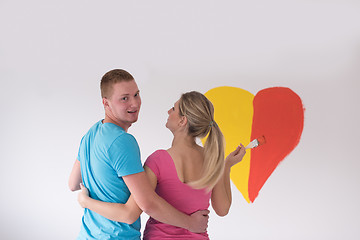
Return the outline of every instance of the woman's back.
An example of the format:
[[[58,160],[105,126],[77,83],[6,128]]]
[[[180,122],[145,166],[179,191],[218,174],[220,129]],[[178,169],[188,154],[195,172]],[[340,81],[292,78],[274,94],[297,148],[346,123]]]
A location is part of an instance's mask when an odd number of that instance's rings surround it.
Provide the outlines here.
[[[188,183],[200,179],[201,175],[201,170],[203,166],[204,159],[203,148],[197,145],[196,146],[183,148],[185,147],[173,147],[167,150],[172,159],[174,163],[179,180],[184,183]]]
[[[200,151],[190,152],[190,151],[181,153],[172,151],[169,148],[169,152],[165,150],[159,150],[150,155],[144,164],[153,171],[157,178],[157,185],[155,190],[157,194],[177,209],[189,215],[199,210],[203,210],[209,208],[209,201],[211,196],[211,192],[208,192],[204,189],[194,189],[185,183],[196,179],[196,177],[200,177],[202,160]],[[147,223],[144,233],[144,239],[154,239],[159,238],[163,239],[175,237],[178,238],[183,237],[183,239],[208,239],[207,233],[198,234],[190,232],[185,229],[176,227],[159,222],[152,218],[150,218]],[[195,155],[192,162],[191,159],[191,154]]]

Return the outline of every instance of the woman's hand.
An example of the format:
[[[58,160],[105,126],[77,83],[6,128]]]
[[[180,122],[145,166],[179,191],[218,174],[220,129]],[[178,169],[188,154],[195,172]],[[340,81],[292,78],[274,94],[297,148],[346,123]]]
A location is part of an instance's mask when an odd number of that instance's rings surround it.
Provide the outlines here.
[[[87,202],[89,198],[90,200],[89,193],[89,192],[87,188],[81,183],[80,184],[81,191],[78,194],[78,201],[81,206],[81,207],[86,208],[86,202]]]
[[[244,146],[240,143],[240,145],[232,152],[227,156],[225,160],[225,164],[227,164],[231,167],[240,162],[242,162],[241,161],[246,153],[246,150]]]

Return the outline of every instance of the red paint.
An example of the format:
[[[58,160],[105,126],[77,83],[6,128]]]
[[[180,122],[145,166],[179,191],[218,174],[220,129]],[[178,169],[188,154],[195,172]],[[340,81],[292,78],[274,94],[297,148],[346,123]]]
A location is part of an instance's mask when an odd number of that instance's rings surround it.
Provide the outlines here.
[[[253,203],[264,184],[278,165],[298,144],[302,133],[304,120],[304,110],[301,99],[298,95],[288,88],[277,87],[260,90],[256,95],[253,101],[254,112],[251,139],[254,139],[264,135],[266,139],[266,143],[258,147],[251,150],[250,172],[249,179],[249,199]]]
[[[264,135],[257,139],[258,141],[258,146],[260,146],[266,143],[265,136]]]

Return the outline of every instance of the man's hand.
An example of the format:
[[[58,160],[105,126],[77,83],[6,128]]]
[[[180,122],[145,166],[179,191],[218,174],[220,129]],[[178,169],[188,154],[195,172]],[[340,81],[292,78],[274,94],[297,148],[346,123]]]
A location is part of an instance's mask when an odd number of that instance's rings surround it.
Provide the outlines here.
[[[189,227],[188,230],[195,233],[199,233],[206,232],[208,225],[209,215],[210,211],[208,210],[200,210],[190,215]]]
[[[81,206],[81,207],[86,208],[86,203],[89,198],[90,198],[89,196],[89,192],[87,188],[81,183],[80,184],[81,191],[78,194],[78,201]]]

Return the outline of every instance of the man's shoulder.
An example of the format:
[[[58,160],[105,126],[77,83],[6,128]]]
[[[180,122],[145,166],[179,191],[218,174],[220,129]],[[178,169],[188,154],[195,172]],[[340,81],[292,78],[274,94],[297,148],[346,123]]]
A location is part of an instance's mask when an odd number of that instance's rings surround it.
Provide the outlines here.
[[[129,148],[136,150],[139,148],[137,142],[135,138],[132,134],[126,132],[124,129],[117,125],[112,123],[104,123],[101,121],[99,121],[93,125],[84,137],[89,142],[93,142],[97,146],[107,151],[111,149],[116,149],[117,151],[121,149],[125,150]]]
[[[87,139],[92,142],[93,140],[96,145],[104,145],[108,147],[110,147],[114,142],[125,141],[125,142],[134,140],[134,137],[126,132],[120,127],[114,124],[110,123],[103,123],[101,119],[93,125],[84,136],[85,139]]]
[[[135,138],[132,134],[125,132],[124,132],[114,136],[113,143],[113,145],[117,145],[122,147],[126,149],[129,148],[138,148],[138,144]]]
[[[91,129],[90,131],[96,132],[98,140],[104,140],[107,142],[112,142],[117,139],[120,138],[120,139],[125,138],[125,139],[128,138],[127,134],[124,130],[124,129],[115,124],[111,123],[102,123],[102,121],[100,121],[94,125]]]

